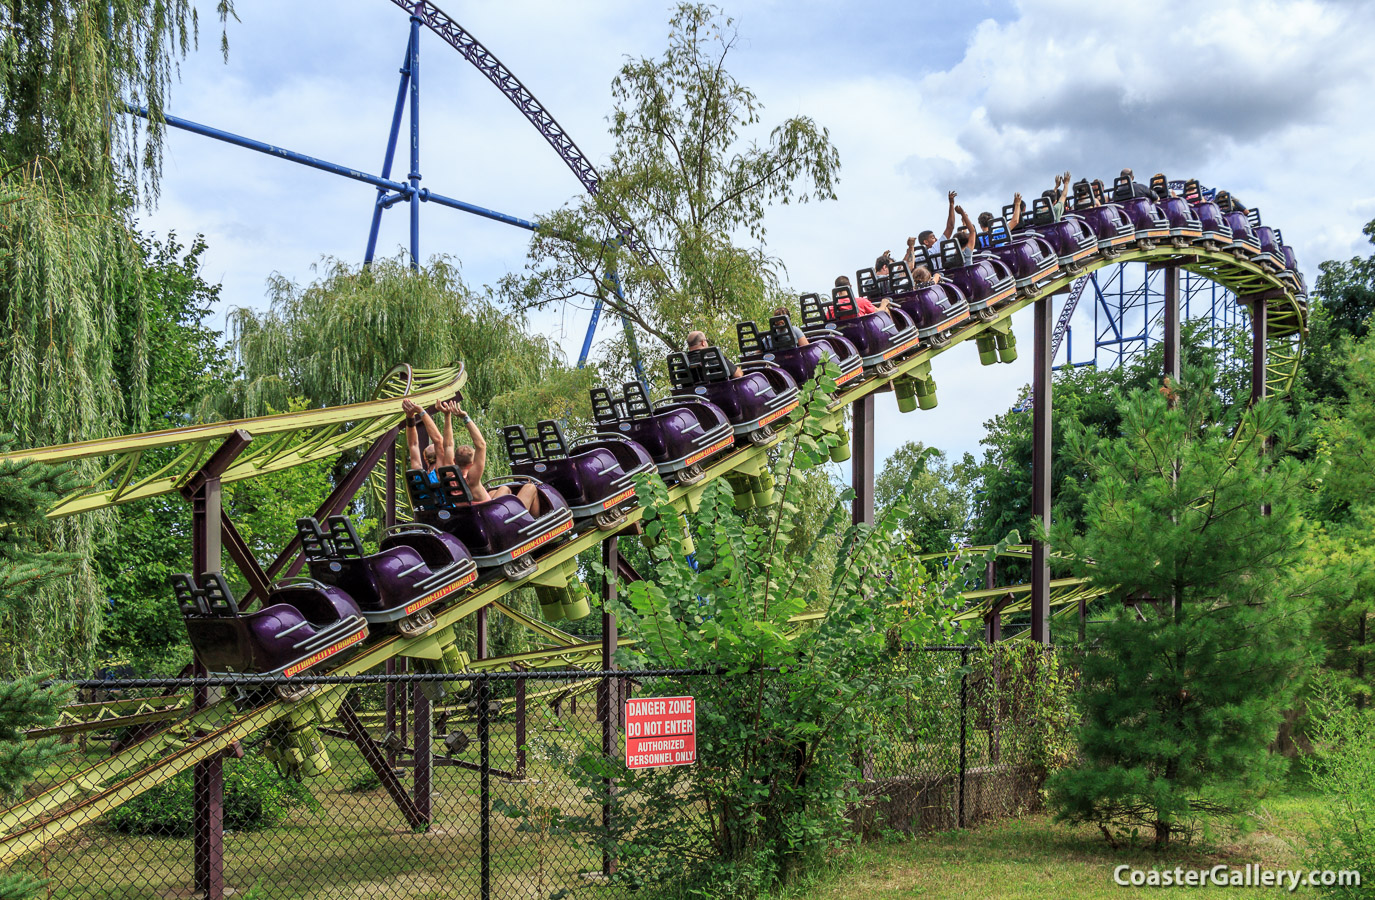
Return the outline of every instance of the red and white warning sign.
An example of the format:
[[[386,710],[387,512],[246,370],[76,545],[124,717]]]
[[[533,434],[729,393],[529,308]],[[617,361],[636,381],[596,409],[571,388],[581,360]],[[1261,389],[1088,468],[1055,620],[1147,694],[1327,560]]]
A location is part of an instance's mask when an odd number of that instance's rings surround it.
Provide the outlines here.
[[[626,701],[626,764],[629,769],[692,764],[696,758],[695,700],[691,697],[666,697],[662,698],[637,698]]]

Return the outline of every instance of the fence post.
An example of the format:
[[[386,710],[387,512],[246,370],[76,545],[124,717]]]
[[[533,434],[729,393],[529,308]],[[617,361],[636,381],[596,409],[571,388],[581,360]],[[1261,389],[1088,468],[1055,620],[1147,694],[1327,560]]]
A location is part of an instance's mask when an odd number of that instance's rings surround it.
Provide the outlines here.
[[[526,750],[527,736],[527,695],[526,680],[518,677],[515,681],[515,716],[516,764],[514,772],[514,780],[524,780],[527,776],[527,754]]]
[[[483,674],[477,684],[478,713],[477,718],[477,729],[480,751],[479,773],[480,783],[480,900],[491,900],[491,856],[490,823],[491,810],[490,777],[489,679]]]
[[[611,672],[615,666],[614,656],[618,643],[615,613],[608,611],[617,591],[616,577],[618,554],[617,538],[613,536],[603,541],[603,564],[605,571],[603,585],[603,602],[602,667],[605,672]],[[598,711],[602,726],[602,751],[607,762],[614,759],[621,715],[617,701],[617,678],[606,674],[598,688]],[[615,791],[615,780],[607,777],[604,781],[604,795],[602,813],[602,823],[607,843],[603,848],[602,875],[608,878],[616,872],[616,861],[610,850],[610,837],[613,814],[611,801]]]
[[[958,810],[957,823],[959,828],[964,828],[966,823],[965,805],[967,758],[967,684],[968,674],[967,669],[968,649],[961,649],[961,666],[962,670],[960,694],[960,736],[958,786]]]
[[[432,718],[431,701],[423,690],[424,685],[415,681],[412,690],[412,703],[414,719],[414,752],[413,787],[414,801],[422,817],[426,830],[432,820]]]

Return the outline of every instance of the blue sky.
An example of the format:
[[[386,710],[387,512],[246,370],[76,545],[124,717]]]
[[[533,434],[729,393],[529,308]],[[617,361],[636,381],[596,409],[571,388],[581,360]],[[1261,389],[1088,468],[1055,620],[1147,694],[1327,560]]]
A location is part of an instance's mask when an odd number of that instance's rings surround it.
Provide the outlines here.
[[[817,290],[944,219],[944,191],[957,188],[970,213],[1008,203],[1014,190],[1038,194],[1062,170],[1106,178],[1124,166],[1228,187],[1283,228],[1312,284],[1320,260],[1367,252],[1359,228],[1375,216],[1368,50],[1375,37],[1375,13],[1365,4],[1305,2],[1114,2],[821,3],[729,2],[741,35],[728,66],[763,102],[766,127],[791,115],[809,115],[829,129],[843,161],[838,201],[774,209],[767,218],[769,250],[788,266],[787,281],[799,290]],[[238,0],[228,64],[221,62],[211,16],[202,16],[202,49],[184,61],[168,112],[367,171],[379,172],[408,28],[406,13],[384,0],[301,0],[288,4]],[[160,202],[142,218],[153,231],[207,235],[206,277],[223,282],[225,306],[263,306],[269,275],[307,282],[322,256],[361,260],[374,191],[364,185],[172,130],[168,138]],[[595,163],[609,154],[610,83],[626,56],[657,56],[666,36],[668,4],[537,0],[488,4],[444,0],[441,6],[488,47],[536,94]],[[432,34],[422,35],[422,184],[441,193],[528,219],[559,206],[581,186],[527,122],[489,82]],[[890,394],[881,396],[877,424],[881,457],[912,438],[954,453],[977,451],[985,420],[1010,406],[1029,377],[1030,348],[1016,364],[982,368],[971,345],[941,356],[934,366],[942,401],[936,410],[899,416]],[[446,253],[461,261],[468,282],[486,285],[526,265],[527,235],[516,229],[428,205],[422,211],[422,255]],[[575,358],[586,324],[586,312],[571,310],[535,321]],[[397,252],[407,237],[404,206],[385,216],[379,252]],[[1028,310],[1014,324],[1029,346]]]

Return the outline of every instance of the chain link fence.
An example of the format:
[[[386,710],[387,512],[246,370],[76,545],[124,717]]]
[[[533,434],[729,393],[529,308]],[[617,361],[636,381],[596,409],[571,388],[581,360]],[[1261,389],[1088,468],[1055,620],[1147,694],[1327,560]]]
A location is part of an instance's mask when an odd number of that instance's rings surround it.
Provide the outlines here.
[[[539,672],[452,675],[408,673],[290,679],[122,680],[86,683],[61,723],[49,731],[65,751],[0,814],[0,846],[13,869],[44,880],[41,896],[60,898],[260,897],[265,898],[545,898],[630,896],[645,873],[666,872],[666,843],[690,835],[671,855],[712,852],[715,811],[682,799],[713,765],[710,731],[747,717],[757,675],[683,671]],[[1017,701],[997,667],[972,665],[979,648],[955,647],[903,652],[892,665],[908,667],[915,689],[853,754],[857,782],[851,824],[860,834],[957,828],[1036,807],[1042,772],[1020,737],[1033,727],[1034,709]],[[624,757],[626,699],[701,694],[709,679],[722,709],[698,708],[699,756],[692,766],[628,771]]]

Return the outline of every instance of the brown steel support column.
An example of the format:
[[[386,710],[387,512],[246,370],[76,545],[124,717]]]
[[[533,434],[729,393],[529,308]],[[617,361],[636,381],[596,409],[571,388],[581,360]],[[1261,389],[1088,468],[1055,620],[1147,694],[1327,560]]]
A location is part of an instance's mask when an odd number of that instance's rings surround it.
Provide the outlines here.
[[[358,748],[361,755],[400,810],[413,830],[422,830],[429,824],[410,796],[406,794],[404,786],[355,713],[350,702],[346,701],[340,706],[339,717],[347,733]]]
[[[432,774],[433,762],[431,701],[423,689],[423,685],[417,682],[412,685],[412,703],[414,719],[414,747],[413,794],[415,806],[423,822],[422,829],[427,828],[432,819]]]
[[[1164,359],[1164,375],[1173,383],[1178,383],[1181,373],[1181,344],[1180,271],[1177,266],[1171,265],[1161,270],[1164,281],[1164,333],[1163,337]]]
[[[875,519],[874,504],[874,396],[870,394],[852,403],[852,485],[855,495],[852,504],[852,523],[857,524],[864,523],[873,524]]]
[[[613,536],[602,541],[604,576],[603,588],[602,641],[602,667],[605,672],[614,671],[617,643],[617,625],[614,613],[609,610],[616,596],[616,578],[618,554],[617,538]],[[617,679],[611,676],[604,676],[598,688],[597,713],[602,725],[602,752],[607,759],[613,759],[617,756],[619,712],[616,695]],[[606,778],[604,782],[604,798],[602,812],[603,829],[609,834],[612,824],[612,799],[616,788],[614,779]],[[603,849],[602,874],[608,878],[616,872],[616,861],[608,849]]]
[[[515,680],[515,724],[516,758],[514,773],[514,780],[522,780],[526,779],[527,757],[526,749],[527,735],[527,694],[526,681],[523,677]]]
[[[1266,363],[1268,328],[1266,300],[1259,298],[1251,304],[1252,338],[1252,393],[1251,402],[1256,403],[1265,397],[1267,391],[1266,376]]]
[[[387,746],[386,758],[388,766],[395,767],[397,759],[397,755],[392,737],[397,734],[397,686],[395,682],[388,681],[385,687],[385,735]],[[396,658],[386,659],[384,671],[387,676],[396,674]]]
[[[1052,313],[1051,298],[1045,297],[1034,302],[1033,423],[1032,485],[1032,515],[1042,527],[1049,528],[1051,507],[1051,453],[1052,375],[1051,362]],[[1050,581],[1048,550],[1043,540],[1032,539],[1031,587],[1031,640],[1045,645],[1049,645]]]
[[[182,487],[182,493],[192,503],[192,569],[198,580],[203,574],[222,571],[222,489],[220,476],[253,439],[246,431],[236,430]],[[225,894],[223,866],[223,764],[221,754],[215,754],[193,766],[193,870],[195,891],[207,900],[222,900]],[[203,709],[213,703],[212,690],[198,685],[193,692],[194,709]],[[202,677],[209,673],[198,661],[194,667],[195,676]]]

